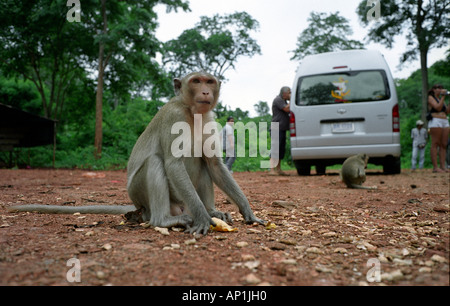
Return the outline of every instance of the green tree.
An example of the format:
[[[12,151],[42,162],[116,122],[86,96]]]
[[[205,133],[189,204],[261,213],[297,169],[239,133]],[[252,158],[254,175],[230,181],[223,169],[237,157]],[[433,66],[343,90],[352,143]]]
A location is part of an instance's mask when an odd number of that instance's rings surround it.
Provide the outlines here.
[[[109,89],[113,96],[123,96],[137,93],[137,88],[151,94],[153,98],[168,88],[167,84],[168,79],[155,59],[156,53],[160,51],[160,43],[154,35],[157,25],[157,16],[154,11],[154,7],[159,4],[166,5],[168,11],[181,7],[184,11],[189,9],[186,0],[106,1],[85,0],[81,3],[79,23],[69,17],[72,8],[67,7],[67,0],[37,0],[23,1],[5,0],[0,3],[0,68],[12,76],[18,75],[33,82],[41,97],[44,116],[56,119],[60,119],[67,91],[85,71],[98,71],[97,80],[97,119],[95,137],[96,155],[100,157],[102,140],[103,89]]]
[[[435,73],[440,76],[446,77],[450,77],[450,49],[446,52],[447,54],[446,59],[435,62],[433,65],[435,68]]]
[[[377,22],[372,22],[367,19],[367,1],[365,0],[359,4],[357,11],[361,22],[366,26],[370,26],[368,36],[368,40],[383,44],[389,48],[393,47],[395,39],[398,35],[405,34],[408,42],[408,50],[401,56],[401,64],[409,61],[416,60],[418,54],[420,58],[422,83],[421,88],[422,98],[421,117],[424,121],[427,111],[427,93],[429,86],[427,59],[428,53],[431,49],[447,46],[450,35],[450,17],[448,12],[450,7],[450,0],[410,0],[406,1],[400,0],[385,0],[381,1],[381,16]]]
[[[110,70],[108,80],[112,92],[129,92],[129,88],[144,79],[157,82],[164,77],[155,59],[156,52],[160,51],[159,42],[154,35],[157,25],[157,16],[152,9],[158,4],[165,4],[168,10],[180,8],[188,10],[188,4],[180,0],[170,0],[136,1],[119,2],[102,0],[100,10],[101,21],[92,24],[94,30],[99,33],[96,37],[99,46],[98,57],[98,75],[96,103],[95,150],[95,157],[100,159],[102,150],[103,102],[103,90],[104,76],[108,65]]]
[[[60,119],[65,97],[68,89],[83,69],[81,62],[78,60],[82,54],[92,56],[87,47],[93,43],[93,37],[89,36],[81,24],[67,22],[66,15],[68,8],[65,0],[20,1],[6,0],[0,3],[0,67],[7,76],[20,76],[34,84],[39,93],[42,102],[43,116],[54,119]],[[86,12],[90,11],[92,1],[85,1],[84,5]],[[86,19],[92,16],[87,14]]]
[[[341,50],[360,49],[364,48],[364,45],[358,41],[349,39],[353,32],[347,19],[339,15],[338,12],[331,14],[311,12],[309,19],[308,17],[309,26],[299,35],[297,43],[297,48],[291,52],[295,53],[291,60],[300,60],[306,56],[309,55],[328,52],[332,52]]]
[[[410,135],[412,128],[416,127],[416,121],[421,118],[421,82],[422,82],[420,69],[413,72],[408,78],[396,80],[396,87],[398,96],[400,111],[401,129],[400,127],[401,134],[402,168],[411,168],[411,161],[412,141]],[[440,74],[439,69],[449,65],[450,61],[446,60],[438,61],[428,69],[430,84],[440,83],[446,88],[450,88],[450,75],[445,76]],[[432,166],[429,154],[426,154],[425,162],[425,166],[428,167]],[[427,152],[429,149],[430,141],[428,141]]]
[[[195,70],[201,70],[210,72],[220,79],[225,80],[224,76],[227,70],[234,69],[237,59],[242,56],[247,56],[251,57],[257,54],[261,54],[260,46],[257,43],[250,35],[250,31],[255,31],[259,29],[259,23],[246,12],[237,12],[232,14],[221,16],[216,14],[212,17],[202,16],[200,22],[192,29],[185,30],[177,39],[171,40],[164,44],[163,63],[173,75],[180,76],[184,75]]]
[[[267,102],[261,101],[258,102],[258,103],[254,105],[254,108],[257,113],[259,117],[263,117],[269,115],[270,115],[270,109]]]

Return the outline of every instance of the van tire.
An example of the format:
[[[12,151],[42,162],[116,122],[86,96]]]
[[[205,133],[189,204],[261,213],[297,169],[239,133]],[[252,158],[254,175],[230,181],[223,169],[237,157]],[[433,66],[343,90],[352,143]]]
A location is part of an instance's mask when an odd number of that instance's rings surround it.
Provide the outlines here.
[[[309,176],[311,171],[311,166],[308,162],[295,160],[294,163],[297,170],[298,175],[301,176]]]
[[[383,170],[384,174],[400,174],[401,172],[401,160],[399,157],[395,157],[389,156],[391,157],[386,157],[385,161],[383,165]]]
[[[326,173],[326,165],[321,163],[317,163],[315,166],[316,170],[316,174],[319,175],[325,175]]]

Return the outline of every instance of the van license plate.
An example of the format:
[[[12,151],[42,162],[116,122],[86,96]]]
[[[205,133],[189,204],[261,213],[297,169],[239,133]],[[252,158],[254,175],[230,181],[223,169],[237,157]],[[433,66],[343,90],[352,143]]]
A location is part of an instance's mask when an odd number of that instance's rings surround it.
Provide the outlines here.
[[[332,126],[332,132],[335,133],[351,133],[355,131],[354,124],[355,123],[349,122],[345,122],[341,123],[333,123]]]

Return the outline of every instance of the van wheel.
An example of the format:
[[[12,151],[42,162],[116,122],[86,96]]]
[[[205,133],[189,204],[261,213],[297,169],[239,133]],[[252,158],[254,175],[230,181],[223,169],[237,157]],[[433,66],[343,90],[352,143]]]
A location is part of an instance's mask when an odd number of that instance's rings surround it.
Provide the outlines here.
[[[295,166],[297,170],[298,175],[301,176],[309,176],[311,171],[311,166],[308,162],[302,161],[294,161]]]
[[[398,157],[387,157],[383,165],[383,170],[384,174],[400,174],[401,172],[401,159]]]
[[[315,165],[316,169],[316,174],[319,175],[325,175],[326,173],[326,166],[324,164],[320,164],[320,163]]]

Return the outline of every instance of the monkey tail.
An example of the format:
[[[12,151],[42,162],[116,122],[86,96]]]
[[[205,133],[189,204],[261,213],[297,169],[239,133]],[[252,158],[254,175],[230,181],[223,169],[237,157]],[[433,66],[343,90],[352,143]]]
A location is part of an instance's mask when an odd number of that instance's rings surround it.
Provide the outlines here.
[[[83,206],[66,206],[44,205],[37,205],[31,204],[29,205],[22,205],[9,207],[6,209],[10,212],[35,212],[51,214],[72,214],[76,213],[87,214],[107,214],[118,215],[125,214],[132,211],[136,210],[135,206],[131,205],[124,206],[114,205]]]
[[[377,186],[370,187],[359,185],[353,184],[348,185],[349,188],[357,189],[372,190],[376,190],[378,189]]]

